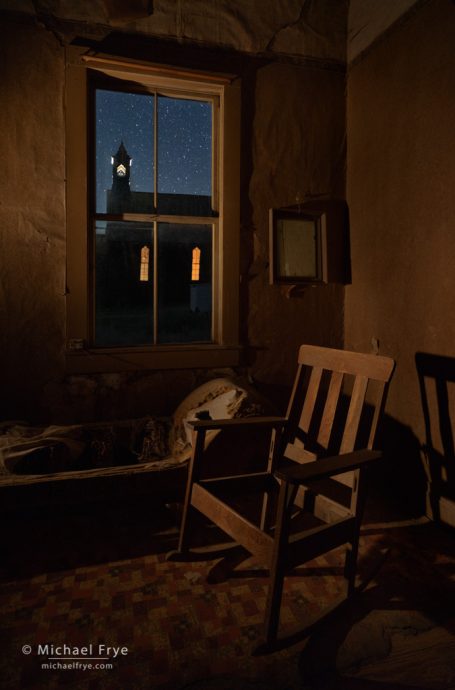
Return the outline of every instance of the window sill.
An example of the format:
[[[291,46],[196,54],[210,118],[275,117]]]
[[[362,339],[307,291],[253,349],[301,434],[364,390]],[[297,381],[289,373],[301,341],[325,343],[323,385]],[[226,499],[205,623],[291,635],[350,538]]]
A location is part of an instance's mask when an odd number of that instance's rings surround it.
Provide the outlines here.
[[[66,374],[115,372],[160,369],[211,368],[238,366],[241,351],[239,346],[202,345],[192,346],[174,346],[141,349],[137,348],[126,348],[66,350]]]

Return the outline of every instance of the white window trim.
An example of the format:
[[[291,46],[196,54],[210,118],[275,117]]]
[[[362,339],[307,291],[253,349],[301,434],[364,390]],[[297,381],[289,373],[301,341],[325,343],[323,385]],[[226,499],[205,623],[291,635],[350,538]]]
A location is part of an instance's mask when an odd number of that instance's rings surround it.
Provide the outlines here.
[[[240,80],[223,75],[205,74],[101,56],[88,56],[81,48],[69,47],[67,51],[66,72],[66,125],[67,147],[66,191],[67,213],[67,313],[66,368],[68,373],[115,371],[143,369],[188,368],[234,366],[239,362],[238,326],[239,296],[239,223],[240,135]],[[94,348],[89,347],[90,321],[90,296],[87,169],[88,171],[88,90],[87,85],[88,69],[127,80],[132,74],[144,84],[169,88],[173,91],[208,93],[219,96],[220,112],[219,170],[216,176],[219,186],[219,215],[216,237],[219,245],[214,253],[218,263],[215,267],[214,302],[218,306],[214,311],[214,331],[216,339],[214,344],[155,345],[134,347]]]

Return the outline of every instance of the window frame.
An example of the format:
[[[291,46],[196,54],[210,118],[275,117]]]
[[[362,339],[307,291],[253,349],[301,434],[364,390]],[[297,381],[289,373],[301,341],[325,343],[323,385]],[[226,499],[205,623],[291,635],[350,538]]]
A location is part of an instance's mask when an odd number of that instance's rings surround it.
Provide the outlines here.
[[[234,366],[239,363],[238,321],[239,303],[239,192],[240,157],[240,80],[231,76],[195,72],[148,63],[142,63],[100,55],[86,55],[83,49],[71,46],[67,49],[66,72],[66,122],[67,144],[66,196],[67,208],[67,271],[66,368],[68,373],[146,369],[187,368]],[[112,78],[123,81],[127,90],[127,80],[176,96],[184,93],[187,98],[210,95],[219,102],[218,125],[219,138],[212,136],[212,152],[215,146],[218,154],[212,170],[212,198],[220,200],[216,215],[204,217],[204,223],[218,227],[213,234],[213,342],[205,344],[184,343],[122,347],[92,347],[90,341],[93,316],[91,285],[94,255],[91,243],[95,236],[89,225],[98,215],[90,212],[90,197],[93,193],[93,170],[90,165],[93,136],[90,121],[90,96],[93,78],[101,84]],[[137,220],[149,222],[176,222],[176,217],[133,213],[116,216],[117,220]],[[191,217],[191,222],[196,222],[199,217]],[[178,222],[184,222],[184,217],[180,216]]]

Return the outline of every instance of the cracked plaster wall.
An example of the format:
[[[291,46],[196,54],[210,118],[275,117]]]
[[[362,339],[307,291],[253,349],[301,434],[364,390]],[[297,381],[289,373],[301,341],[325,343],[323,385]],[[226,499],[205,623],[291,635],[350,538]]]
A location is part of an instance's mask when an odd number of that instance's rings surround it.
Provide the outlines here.
[[[219,46],[254,54],[270,51],[279,54],[292,55],[344,62],[346,49],[347,0],[254,0],[247,2],[243,0],[154,0],[153,4],[145,0],[129,0],[122,5],[116,0],[94,0],[88,3],[75,0],[0,0],[0,9],[38,16],[43,21],[48,20],[55,29],[68,37],[72,34],[99,36],[108,32],[114,27],[121,31],[148,36],[157,36]],[[125,10],[118,14],[118,8],[125,6]]]
[[[64,49],[61,35],[15,16],[4,22],[3,40],[0,48],[5,74],[2,84],[1,130],[8,133],[3,145],[8,168],[1,199],[1,247],[0,290],[3,328],[2,339],[3,391],[1,417],[63,422],[170,413],[185,394],[206,379],[226,372],[205,370],[120,373],[65,377],[64,360],[65,334],[65,152],[64,109]],[[268,207],[294,203],[296,195],[325,193],[344,196],[344,74],[342,70],[287,61],[259,60],[252,53],[243,76],[241,202],[241,343],[246,346],[246,364],[257,381],[272,386],[290,384],[294,375],[297,347],[303,341],[342,345],[343,288],[331,286],[309,290],[297,299],[287,299],[276,286],[268,286]],[[272,39],[279,46],[283,32],[299,28],[287,26],[299,21],[303,3],[281,3],[280,31],[276,32],[277,9],[274,3],[265,4],[256,20],[245,18],[250,38],[233,29],[235,3],[229,3],[229,16],[218,40],[223,47],[232,43],[246,51],[262,50]],[[155,2],[156,20],[167,3]],[[190,4],[195,27],[198,2]],[[310,14],[315,9],[312,2],[304,4]],[[201,21],[201,40],[208,26]]]

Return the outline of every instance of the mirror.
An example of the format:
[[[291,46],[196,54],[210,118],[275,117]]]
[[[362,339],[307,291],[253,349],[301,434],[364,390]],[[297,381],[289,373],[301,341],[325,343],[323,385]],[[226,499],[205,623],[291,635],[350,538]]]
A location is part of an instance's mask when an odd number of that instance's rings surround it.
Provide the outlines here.
[[[269,209],[269,276],[271,284],[325,284],[331,282],[345,283],[349,281],[348,222],[348,213],[346,203],[342,200],[308,201],[298,205],[279,209]]]
[[[280,210],[271,210],[270,229],[270,244],[271,252],[270,261],[270,283],[291,283],[302,282],[317,283],[322,281],[321,258],[322,241],[321,230],[321,220],[320,215]]]

